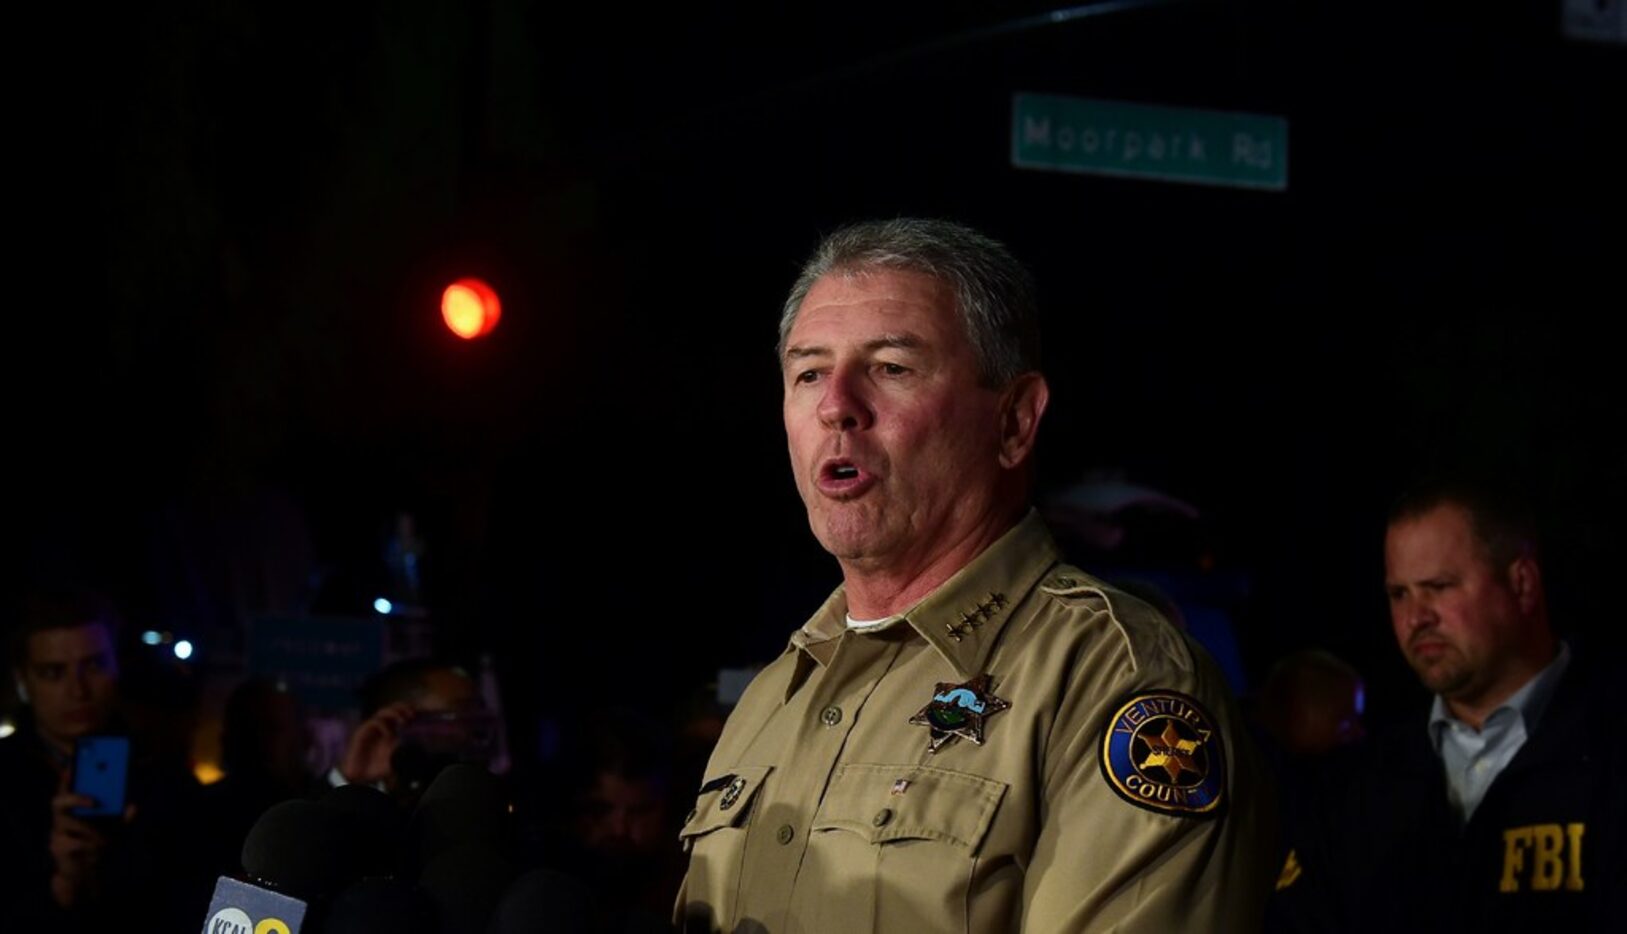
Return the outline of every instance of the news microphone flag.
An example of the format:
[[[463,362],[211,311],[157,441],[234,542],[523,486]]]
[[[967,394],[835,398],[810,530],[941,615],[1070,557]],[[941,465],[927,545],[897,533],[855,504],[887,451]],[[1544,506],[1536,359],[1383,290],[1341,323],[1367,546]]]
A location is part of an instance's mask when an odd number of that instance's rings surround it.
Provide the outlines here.
[[[224,876],[217,883],[202,934],[299,934],[306,912],[306,904],[302,901]]]

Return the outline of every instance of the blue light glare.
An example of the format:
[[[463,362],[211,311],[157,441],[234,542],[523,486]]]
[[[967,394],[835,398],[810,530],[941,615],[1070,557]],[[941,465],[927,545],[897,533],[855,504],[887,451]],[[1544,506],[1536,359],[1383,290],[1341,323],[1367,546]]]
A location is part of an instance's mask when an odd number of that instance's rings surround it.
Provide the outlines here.
[[[142,642],[149,646],[154,646],[160,644],[161,640],[160,634],[157,631],[149,630],[144,632],[141,637]]]
[[[375,610],[380,614],[388,615],[392,612],[393,606],[391,602],[386,598],[380,597],[375,600],[373,605]]]
[[[193,646],[191,642],[183,639],[176,642],[173,649],[175,655],[178,659],[185,660],[189,659],[193,653]]]

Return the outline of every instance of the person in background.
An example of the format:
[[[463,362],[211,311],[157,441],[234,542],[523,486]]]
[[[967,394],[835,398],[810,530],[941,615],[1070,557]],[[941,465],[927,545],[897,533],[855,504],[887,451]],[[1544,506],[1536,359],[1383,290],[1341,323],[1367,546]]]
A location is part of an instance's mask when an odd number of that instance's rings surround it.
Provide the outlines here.
[[[94,594],[40,594],[28,600],[12,640],[11,673],[26,714],[14,735],[0,740],[0,886],[0,915],[6,930],[107,930],[138,921],[159,930],[193,926],[209,894],[194,832],[197,783],[189,773],[134,743],[129,764],[124,813],[110,818],[87,818],[74,812],[96,802],[70,791],[76,742],[92,735],[128,735],[120,710],[119,617],[110,602]]]
[[[417,658],[393,663],[370,677],[360,689],[362,722],[351,735],[341,762],[327,776],[330,785],[358,782],[376,785],[404,803],[411,804],[444,765],[457,761],[477,761],[488,766],[496,748],[496,731],[502,727],[487,711],[475,680],[458,665],[436,658]]]
[[[314,797],[321,788],[306,767],[310,741],[304,708],[283,684],[264,678],[250,678],[234,688],[226,701],[222,725],[221,754],[224,777],[201,790],[202,805],[215,832],[216,855],[211,860],[218,875],[238,871],[242,842],[259,817],[272,805],[291,798]]]
[[[1534,521],[1522,501],[1498,484],[1474,478],[1451,477],[1423,482],[1400,498],[1390,513],[1384,543],[1385,586],[1396,645],[1433,700],[1410,720],[1373,738],[1294,828],[1271,914],[1273,930],[1348,931],[1514,932],[1615,929],[1627,914],[1627,794],[1627,746],[1615,740],[1620,731],[1619,703],[1610,683],[1609,659],[1593,659],[1561,637],[1549,616],[1544,569]]]
[[[1323,756],[1339,748],[1359,742],[1366,734],[1362,718],[1365,706],[1365,686],[1361,675],[1352,666],[1325,650],[1312,649],[1293,653],[1279,660],[1268,673],[1257,696],[1256,717],[1278,751],[1288,760]]]
[[[666,920],[685,866],[675,838],[681,814],[674,814],[672,742],[638,712],[614,709],[588,718],[569,760],[571,812],[567,827],[566,862],[560,869],[577,874],[597,896],[601,928],[608,930],[671,930]]]

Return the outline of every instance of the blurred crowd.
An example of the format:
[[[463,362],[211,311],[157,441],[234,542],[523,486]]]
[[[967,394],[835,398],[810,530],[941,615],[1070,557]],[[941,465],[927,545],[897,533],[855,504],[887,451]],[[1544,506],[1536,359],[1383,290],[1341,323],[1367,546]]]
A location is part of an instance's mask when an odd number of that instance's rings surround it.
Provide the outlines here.
[[[74,590],[31,594],[11,620],[8,658],[16,692],[0,745],[0,912],[6,932],[100,929],[196,930],[208,915],[212,893],[227,878],[299,895],[327,914],[327,931],[384,929],[341,924],[346,910],[405,931],[530,930],[546,914],[553,930],[665,930],[686,863],[677,835],[744,672],[713,672],[677,703],[574,705],[566,718],[532,710],[533,736],[515,736],[486,663],[428,653],[393,658],[359,681],[343,710],[321,709],[275,673],[243,673],[214,712],[207,711],[204,672],[143,643],[108,599]],[[1471,713],[1447,701],[1463,680],[1531,674],[1541,714],[1555,683],[1579,653],[1550,629],[1536,573],[1534,537],[1495,502],[1446,486],[1402,504],[1391,517],[1385,555],[1392,628],[1403,657],[1436,700],[1435,755],[1464,771],[1406,782],[1385,742],[1368,737],[1366,678],[1350,663],[1324,648],[1296,648],[1259,665],[1250,684],[1233,613],[1157,561],[1124,548],[1152,529],[1177,551],[1191,544],[1178,530],[1197,510],[1161,494],[1115,482],[1053,502],[1048,518],[1064,543],[1108,566],[1121,590],[1158,608],[1219,660],[1244,700],[1254,738],[1275,773],[1285,862],[1269,922],[1275,930],[1337,930],[1350,919],[1387,917],[1350,890],[1385,874],[1345,864],[1354,853],[1394,846],[1401,832],[1434,833],[1431,858],[1451,856],[1519,742],[1480,780],[1502,708]],[[1561,831],[1555,842],[1507,843],[1508,885],[1584,885]],[[1439,825],[1388,827],[1363,808],[1388,808],[1382,796],[1438,798]],[[423,551],[407,527],[390,561],[411,593],[419,586],[411,555]],[[1454,596],[1478,573],[1488,591],[1471,599]],[[1522,694],[1523,734],[1535,734],[1539,724]],[[1354,783],[1381,798],[1350,803]],[[1416,919],[1428,911],[1403,897],[1398,903]],[[1594,820],[1619,829],[1619,812]],[[1467,752],[1451,752],[1461,731]]]

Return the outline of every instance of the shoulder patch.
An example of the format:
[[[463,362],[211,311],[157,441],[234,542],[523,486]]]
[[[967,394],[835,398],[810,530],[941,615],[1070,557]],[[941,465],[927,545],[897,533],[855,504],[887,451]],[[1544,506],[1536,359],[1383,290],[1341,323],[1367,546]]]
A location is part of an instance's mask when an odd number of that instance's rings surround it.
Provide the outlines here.
[[[1133,695],[1117,706],[1104,727],[1100,759],[1104,779],[1124,800],[1153,812],[1185,817],[1211,817],[1219,814],[1223,808],[1226,783],[1226,763],[1222,739],[1210,714],[1193,697],[1174,691],[1152,691]]]

